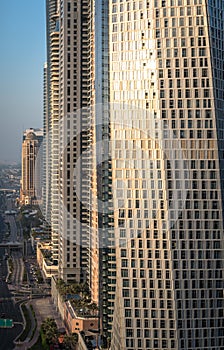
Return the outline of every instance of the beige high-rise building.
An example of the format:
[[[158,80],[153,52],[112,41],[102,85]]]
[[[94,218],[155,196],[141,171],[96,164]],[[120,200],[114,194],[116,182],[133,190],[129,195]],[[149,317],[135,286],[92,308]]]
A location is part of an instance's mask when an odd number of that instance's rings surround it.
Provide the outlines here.
[[[173,349],[178,350],[223,350],[224,342],[222,325],[223,321],[223,152],[224,148],[223,137],[224,84],[223,73],[223,23],[224,3],[200,0],[125,0],[67,1],[61,0],[58,15],[60,25],[57,38],[59,46],[59,73],[57,77],[59,85],[59,147],[57,156],[58,174],[58,254],[59,276],[66,281],[87,281],[100,308],[100,331],[106,344],[113,350]]]
[[[53,251],[53,259],[58,261],[59,277],[67,281],[84,281],[89,280],[89,251],[90,223],[90,211],[84,204],[90,202],[91,190],[91,158],[87,152],[91,141],[91,117],[89,111],[91,96],[91,39],[91,3],[87,1],[78,2],[74,1],[59,1],[47,0],[48,56],[49,78],[48,82],[50,139],[50,193],[50,210]]]
[[[148,1],[137,0],[133,1],[110,1],[109,19],[110,95],[111,108],[112,180],[114,215],[114,241],[116,260],[110,263],[115,266],[116,276],[115,291],[107,302],[112,305],[111,326],[111,350],[147,349],[206,350],[222,349],[224,345],[223,322],[223,129],[224,83],[222,67],[224,62],[223,31],[223,19],[224,3],[199,0],[158,0]],[[112,272],[109,285],[113,286],[114,277]]]
[[[58,258],[59,216],[59,202],[58,198],[59,180],[59,168],[58,164],[59,148],[59,82],[59,12],[58,5],[56,9],[56,13],[50,19],[54,22],[55,26],[50,35],[50,103],[50,116],[51,116],[49,124],[50,126],[49,132],[50,146],[50,162],[51,186],[50,205],[51,211],[50,220],[51,226],[52,248],[52,260],[56,262]]]
[[[23,137],[22,150],[22,176],[21,183],[20,200],[21,204],[40,204],[42,197],[42,186],[41,162],[41,155],[38,153],[40,149],[43,138],[43,133],[42,129],[31,129],[33,128],[25,130]]]

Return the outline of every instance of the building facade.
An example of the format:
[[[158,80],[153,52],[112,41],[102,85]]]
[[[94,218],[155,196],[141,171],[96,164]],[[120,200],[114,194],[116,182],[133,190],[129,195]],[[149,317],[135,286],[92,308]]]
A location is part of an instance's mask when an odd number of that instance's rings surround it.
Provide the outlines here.
[[[41,149],[41,145],[43,138],[43,131],[40,129],[31,129],[33,128],[25,130],[23,137],[22,150],[22,177],[21,181],[20,202],[22,205],[33,204],[40,204],[42,200],[42,174],[40,165],[42,158]]]
[[[111,111],[111,137],[113,141],[112,171],[114,215],[114,233],[116,252],[116,294],[114,298],[111,349],[222,349],[224,340],[222,327],[223,317],[223,193],[222,188],[223,174],[223,73],[221,69],[223,62],[223,2],[181,0],[157,1],[111,1],[110,6],[110,99],[113,105]]]
[[[52,259],[56,265],[58,258],[58,219],[56,218],[58,214],[58,201],[55,201],[55,193],[57,190],[58,182],[57,184],[58,172],[57,159],[58,155],[59,131],[58,92],[59,59],[58,54],[59,54],[58,45],[58,32],[59,28],[58,19],[58,10],[59,4],[57,0],[46,0],[46,31],[47,53],[47,62],[45,66],[44,103],[44,140],[43,144],[44,152],[44,198],[43,213],[48,224],[52,239]]]
[[[50,130],[49,134],[50,162],[50,216],[53,250],[53,258],[58,261],[59,271],[59,276],[66,281],[79,281],[88,280],[89,270],[89,256],[90,218],[89,207],[85,203],[90,203],[91,169],[91,159],[88,149],[91,137],[91,115],[89,110],[91,97],[91,55],[91,4],[87,1],[78,2],[74,1],[56,1],[48,0],[47,5],[47,37],[48,65],[49,69],[48,74],[48,105]]]
[[[46,222],[50,223],[49,202],[49,194],[50,190],[49,183],[49,168],[48,164],[49,160],[49,144],[47,141],[48,136],[49,132],[48,110],[48,93],[47,89],[48,85],[47,86],[48,78],[47,79],[48,68],[47,63],[44,64],[43,73],[43,141],[42,145],[43,153],[43,199],[42,208],[43,216],[46,218]]]
[[[59,214],[59,203],[58,199],[59,179],[59,168],[58,164],[59,146],[59,13],[58,4],[56,9],[56,13],[52,15],[51,19],[55,26],[52,30],[50,34],[50,102],[50,131],[49,135],[50,141],[50,155],[51,153],[50,162],[51,185],[50,206],[51,211],[50,220],[51,226],[52,248],[52,260],[58,263],[58,248],[59,222],[58,218]]]
[[[58,254],[59,276],[66,281],[88,281],[92,291],[93,300],[98,302],[100,310],[100,330],[111,350],[152,349],[208,349],[222,349],[224,338],[222,326],[223,318],[223,134],[223,1],[179,0],[82,1],[61,1],[58,8],[59,29],[57,33],[58,57],[58,92],[59,148],[55,151],[58,169],[57,187],[58,223]]]

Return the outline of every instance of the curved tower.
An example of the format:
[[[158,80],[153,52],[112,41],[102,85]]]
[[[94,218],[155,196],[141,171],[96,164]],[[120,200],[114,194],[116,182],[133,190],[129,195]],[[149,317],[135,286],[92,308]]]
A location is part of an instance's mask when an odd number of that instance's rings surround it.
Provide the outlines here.
[[[182,0],[164,0],[138,1],[112,1],[110,5],[110,93],[112,130],[111,135],[113,152],[112,171],[114,215],[114,233],[116,256],[116,290],[114,300],[111,349],[127,350],[134,349],[222,349],[224,345],[222,325],[223,319],[223,188],[222,184],[223,144],[223,15],[224,1]]]

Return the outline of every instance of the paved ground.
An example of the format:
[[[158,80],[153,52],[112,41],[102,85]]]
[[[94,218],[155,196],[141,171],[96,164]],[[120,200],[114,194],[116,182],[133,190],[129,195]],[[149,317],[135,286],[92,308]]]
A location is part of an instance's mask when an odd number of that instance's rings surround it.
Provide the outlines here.
[[[42,324],[43,320],[49,317],[54,318],[57,324],[58,328],[60,328],[64,327],[63,322],[60,318],[52,301],[51,298],[44,298],[42,299],[37,299],[33,300],[28,303],[32,305],[34,309],[36,318],[37,320],[37,328],[34,336],[32,340],[33,341],[25,341],[22,345],[18,345],[15,349],[16,350],[26,350],[32,347],[36,342],[39,336],[39,332],[41,324]]]
[[[41,322],[45,319],[49,317],[50,317],[54,318],[58,326],[58,328],[64,327],[63,322],[60,317],[50,297],[42,299],[37,299],[32,301],[32,304],[34,308],[36,316],[37,319]]]

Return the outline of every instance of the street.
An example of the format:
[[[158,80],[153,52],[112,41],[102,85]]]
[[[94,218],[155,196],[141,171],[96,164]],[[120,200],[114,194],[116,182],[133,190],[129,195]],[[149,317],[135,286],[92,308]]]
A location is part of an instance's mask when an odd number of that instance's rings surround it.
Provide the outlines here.
[[[28,246],[25,251],[30,256],[23,257],[23,252],[22,247],[15,248],[11,248],[0,247],[0,318],[13,320],[13,328],[0,328],[0,350],[12,350],[15,348],[14,341],[23,329],[23,319],[20,311],[19,304],[25,300],[34,303],[34,307],[37,314],[38,326],[39,327],[44,316],[49,315],[55,310],[48,299],[36,300],[35,299],[49,295],[49,286],[45,283],[40,285],[37,281],[37,271],[38,269],[36,259],[31,254],[31,245],[28,241]],[[14,209],[14,204],[12,198],[5,198],[5,200],[2,204],[1,220],[6,222],[8,226],[8,235],[5,234],[4,225],[2,225],[2,231],[0,228],[0,243],[15,242],[23,242],[23,233],[21,225],[17,224],[15,216],[5,212]],[[24,271],[26,271],[27,277],[27,281],[23,283],[24,275]],[[9,263],[12,270],[10,274],[7,266]],[[38,331],[35,338],[33,342],[38,339]],[[43,317],[41,316],[44,311],[46,311]],[[41,310],[43,305],[43,311]],[[57,315],[55,312],[55,318]],[[8,261],[10,258],[11,262]]]
[[[11,283],[16,286],[18,286],[22,285],[23,281],[24,265],[24,263],[20,252],[14,252],[12,253],[13,265],[13,270],[11,279]]]
[[[9,350],[14,349],[14,345],[13,341],[21,332],[23,328],[23,321],[18,304],[15,304],[10,291],[6,282],[7,275],[8,271],[7,266],[7,261],[5,257],[6,249],[4,248],[0,248],[0,318],[4,318],[12,319],[14,324],[13,328],[0,328],[0,349]],[[17,241],[17,229],[14,216],[8,216],[7,220],[10,226],[10,236],[8,239],[12,241]],[[21,275],[18,271],[20,270],[20,266],[16,267],[16,264],[14,272],[15,276],[15,280],[19,279]],[[11,200],[7,199],[7,208],[11,209]],[[2,242],[3,238],[2,232],[0,232],[0,242]],[[17,262],[17,254],[20,254],[15,252]],[[17,263],[20,264],[20,262]]]
[[[13,319],[14,324],[14,328],[0,328],[0,349],[9,350],[14,349],[13,341],[18,335],[22,330],[23,326],[21,325],[23,320],[18,305],[15,305],[13,299],[12,301],[12,296],[5,281],[7,274],[7,262],[8,261],[4,260],[5,250],[4,248],[0,248],[0,304],[0,318],[6,318]]]

